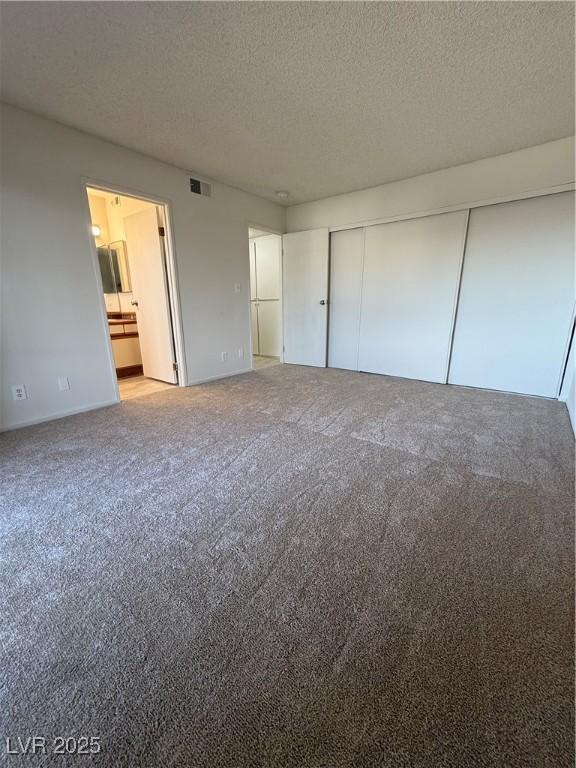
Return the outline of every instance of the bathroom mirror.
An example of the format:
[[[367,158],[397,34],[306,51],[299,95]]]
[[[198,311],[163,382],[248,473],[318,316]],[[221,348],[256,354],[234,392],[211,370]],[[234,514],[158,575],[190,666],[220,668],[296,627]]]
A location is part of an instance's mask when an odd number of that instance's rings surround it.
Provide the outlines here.
[[[98,246],[97,251],[99,264],[102,281],[103,291],[105,294],[118,292],[117,290],[114,273],[110,256],[110,249],[106,246]]]
[[[130,274],[125,242],[121,240],[97,248],[98,257],[104,293],[128,292],[131,291],[131,285]]]
[[[127,255],[126,244],[124,240],[119,240],[109,244],[112,263],[116,278],[117,290],[120,292],[128,292],[132,291],[129,264]]]

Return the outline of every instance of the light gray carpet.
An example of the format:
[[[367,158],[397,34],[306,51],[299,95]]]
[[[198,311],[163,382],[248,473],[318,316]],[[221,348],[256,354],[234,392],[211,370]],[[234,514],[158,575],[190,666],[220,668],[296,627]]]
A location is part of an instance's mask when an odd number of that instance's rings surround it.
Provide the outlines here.
[[[103,751],[93,762],[103,766],[223,768],[494,768],[562,768],[573,765],[573,438],[563,403],[341,371],[280,366],[195,388],[162,392],[109,408],[2,435],[2,459],[2,733],[9,736],[100,735]],[[84,765],[91,757],[9,759],[8,765]]]

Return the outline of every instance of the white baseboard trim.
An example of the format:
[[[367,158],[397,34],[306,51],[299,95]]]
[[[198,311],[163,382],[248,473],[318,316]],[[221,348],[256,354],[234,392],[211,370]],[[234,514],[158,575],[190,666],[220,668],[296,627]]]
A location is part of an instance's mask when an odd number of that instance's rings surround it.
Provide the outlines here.
[[[114,399],[94,404],[33,419],[22,421],[0,428],[0,433],[36,425],[42,423],[60,419],[120,403],[121,399]],[[201,379],[194,380],[183,386],[191,386],[227,378],[242,374],[251,372],[253,370],[250,366],[238,370]]]
[[[188,383],[187,386],[192,386],[231,377],[242,374],[251,372],[254,369],[251,367],[247,367],[235,371],[217,375],[206,378],[199,379],[195,379]]]
[[[118,398],[113,400],[104,401],[89,406],[85,406],[69,410],[64,412],[60,412],[46,416],[20,422],[4,427],[0,427],[0,432],[6,432],[51,421],[60,419],[86,412],[106,407],[120,403]]]

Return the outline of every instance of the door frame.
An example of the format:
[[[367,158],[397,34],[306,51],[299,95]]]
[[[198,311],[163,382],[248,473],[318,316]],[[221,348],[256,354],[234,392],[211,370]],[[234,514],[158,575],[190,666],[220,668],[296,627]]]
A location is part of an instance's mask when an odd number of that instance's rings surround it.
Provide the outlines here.
[[[169,199],[90,177],[82,176],[81,181],[85,211],[86,230],[88,237],[93,267],[96,278],[96,286],[99,293],[99,303],[102,327],[106,334],[110,372],[116,389],[116,402],[121,400],[112,347],[112,339],[109,328],[106,306],[95,241],[91,233],[91,216],[88,198],[88,187],[125,197],[129,197],[151,203],[162,208],[165,228],[164,244],[165,248],[167,285],[174,349],[175,361],[178,367],[178,387],[188,386],[188,381],[181,313],[181,306],[172,221],[171,203]]]
[[[280,307],[281,339],[279,362],[284,363],[284,328],[283,305],[283,233],[279,230],[272,229],[268,226],[260,225],[256,223],[246,222],[248,237],[248,250],[249,258],[248,262],[249,274],[249,282],[251,277],[250,272],[250,261],[251,255],[250,244],[254,241],[250,239],[249,229],[256,229],[264,233],[261,237],[272,236],[278,236],[280,244],[279,276],[280,286],[279,297]],[[251,307],[252,301],[249,297],[249,313],[248,317],[250,340],[250,369],[255,371],[253,360],[253,339],[252,332]],[[250,281],[249,288],[251,288]]]

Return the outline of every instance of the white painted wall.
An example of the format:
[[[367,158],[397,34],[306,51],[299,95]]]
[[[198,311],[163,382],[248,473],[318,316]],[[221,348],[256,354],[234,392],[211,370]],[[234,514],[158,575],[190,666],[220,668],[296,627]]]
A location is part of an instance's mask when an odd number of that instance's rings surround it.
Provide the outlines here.
[[[106,245],[110,242],[107,211],[106,208],[106,202],[104,198],[89,194],[88,199],[90,209],[92,225],[96,225],[100,228],[101,232],[100,236],[94,238],[95,242],[97,246]]]
[[[103,301],[90,249],[90,218],[83,178],[170,201],[189,384],[250,369],[248,224],[284,232],[286,211],[276,204],[215,182],[212,198],[199,197],[189,192],[189,174],[182,170],[26,112],[2,104],[1,168],[2,340],[2,427],[8,428],[116,402],[116,388],[107,327],[101,312]],[[19,402],[12,401],[10,387],[15,384],[26,384],[30,399]],[[57,376],[69,376],[71,390],[58,392]],[[228,351],[228,360],[221,361],[221,351]],[[233,289],[239,283],[240,293]]]
[[[149,202],[130,197],[107,194],[102,198],[107,217],[109,237],[109,242],[121,240],[126,240],[124,221],[126,217],[144,210],[150,206]],[[119,204],[115,204],[116,198],[119,198]]]
[[[365,223],[375,220],[440,209],[458,205],[464,206],[496,198],[518,195],[541,189],[574,182],[574,138],[571,137],[537,146],[373,188],[289,207],[287,211],[287,232],[293,232],[321,227],[336,227]]]

